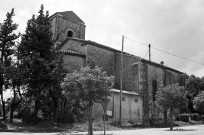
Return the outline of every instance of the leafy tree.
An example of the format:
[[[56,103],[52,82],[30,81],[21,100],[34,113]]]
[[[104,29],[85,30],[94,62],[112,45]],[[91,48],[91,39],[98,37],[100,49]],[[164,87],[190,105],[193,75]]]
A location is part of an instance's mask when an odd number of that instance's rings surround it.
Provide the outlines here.
[[[51,27],[48,10],[45,14],[43,5],[41,5],[41,10],[40,8],[38,16],[33,15],[33,17],[28,21],[26,31],[22,37],[22,41],[19,48],[22,66],[24,70],[23,71],[24,78],[23,82],[27,85],[27,90],[26,94],[30,101],[32,96],[35,103],[35,107],[34,111],[33,116],[36,117],[39,110],[42,110],[46,118],[51,119],[53,118],[53,115],[56,116],[57,104],[59,96],[61,93],[60,84],[62,77],[61,72],[63,68],[60,64],[61,64],[61,56],[56,53],[52,39]]]
[[[188,107],[189,111],[193,113],[195,112],[194,108],[193,107],[193,101],[194,97],[196,97],[200,92],[204,90],[204,79],[198,78],[200,77],[194,77],[196,76],[192,75],[187,79],[187,83],[185,88],[187,91]]]
[[[102,72],[102,71],[100,68],[96,67],[92,69],[88,67],[84,67],[86,68],[83,68],[79,71],[75,71],[72,73],[67,74],[64,80],[61,85],[66,95],[70,95],[71,93],[71,97],[74,99],[78,99],[78,102],[84,105],[84,109],[85,108],[89,110],[89,128],[90,134],[93,134],[92,127],[92,107],[95,103],[99,103],[107,99],[107,98],[110,94],[110,89],[112,88],[114,81],[114,77],[112,76],[107,76],[106,72]]]
[[[5,82],[6,82],[5,77],[5,70],[11,66],[12,58],[13,55],[15,51],[14,45],[15,47],[15,41],[18,37],[18,35],[13,32],[17,29],[17,24],[13,23],[13,21],[12,19],[14,15],[14,10],[13,8],[9,14],[9,11],[6,15],[6,18],[2,24],[0,24],[0,59],[0,92],[1,96],[2,106],[4,121],[6,120],[5,103],[3,99],[3,87],[4,85],[6,89]]]
[[[198,112],[204,113],[204,91],[201,92],[195,97],[193,101],[195,110],[200,111]]]
[[[178,109],[186,105],[186,94],[185,90],[183,86],[178,86],[178,84],[174,84],[172,85],[168,85],[164,87],[156,92],[156,104],[162,108],[163,109],[170,109],[170,119],[171,121],[170,126],[170,130],[173,130],[173,111],[175,108],[179,108]]]

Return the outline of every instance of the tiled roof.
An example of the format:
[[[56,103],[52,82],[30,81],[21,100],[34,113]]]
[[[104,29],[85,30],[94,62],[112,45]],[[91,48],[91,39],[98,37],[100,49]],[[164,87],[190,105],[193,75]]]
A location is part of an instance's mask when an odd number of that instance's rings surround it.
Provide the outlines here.
[[[53,15],[59,14],[57,15],[68,21],[76,23],[80,23],[84,24],[84,22],[72,11],[65,11],[63,12],[57,12],[51,16],[49,17],[55,16]]]
[[[87,45],[88,44],[102,48],[113,51],[121,53],[119,52],[122,52],[118,50],[107,46],[105,45],[100,44],[96,42],[90,40],[78,39],[80,38],[66,37],[68,38],[64,40],[61,45],[62,46],[70,40],[78,41],[82,43],[82,45]],[[126,54],[125,51],[124,54]]]
[[[64,50],[59,50],[60,53],[67,54],[75,55],[85,57],[85,55],[80,53],[80,52],[75,51],[70,49],[62,49]]]
[[[138,95],[139,97],[140,94],[136,92],[133,92],[122,90],[122,93],[125,94],[134,95]],[[115,92],[120,93],[120,90],[116,89],[111,89],[111,92]]]

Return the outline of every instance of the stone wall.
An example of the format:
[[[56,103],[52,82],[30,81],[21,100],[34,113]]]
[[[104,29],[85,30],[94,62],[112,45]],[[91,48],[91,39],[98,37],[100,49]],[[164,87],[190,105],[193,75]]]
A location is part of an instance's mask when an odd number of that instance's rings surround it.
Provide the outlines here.
[[[56,17],[54,17],[51,21],[50,19],[51,23],[51,27],[52,25],[51,30],[53,35],[53,39],[56,39],[56,35],[57,37],[56,32]]]
[[[80,24],[80,29],[79,38],[81,39],[85,39],[85,30],[86,26],[84,24]]]
[[[175,72],[168,70],[166,70],[164,71],[166,75],[165,74],[165,78],[166,82],[165,80],[165,85],[171,85],[176,83],[180,84],[180,79],[181,75]]]
[[[164,74],[163,76],[164,72],[163,68],[151,65],[148,65],[148,87],[149,85],[148,89],[149,101],[148,100],[149,108],[149,117],[153,116],[151,115],[156,115],[158,112],[156,110],[155,104],[153,100],[153,96],[155,99],[156,93],[153,93],[153,88],[154,86],[152,85],[156,85],[156,91],[162,88],[163,86]],[[155,83],[157,84],[153,84],[153,80]]]
[[[149,114],[149,95],[148,86],[149,88],[148,81],[148,65],[144,63],[140,63],[140,78],[141,78],[139,83],[141,92],[143,97],[143,123],[144,125],[148,124]]]
[[[99,66],[97,67],[102,68],[102,70],[107,72],[108,75],[114,75],[115,77],[115,61],[116,63],[115,58],[115,52],[92,45],[87,44],[86,47],[87,45],[87,63],[90,67]]]
[[[56,17],[53,17],[51,21],[52,26],[51,30],[52,29],[54,36],[55,40],[56,39],[58,35],[59,37],[58,41],[62,43],[67,37],[67,32],[71,30],[73,33],[74,34],[73,37],[83,39],[85,39],[85,27],[86,29],[85,25],[78,23],[80,24],[75,23],[65,20],[62,18],[58,16],[54,16]]]
[[[123,82],[122,80],[123,84],[122,83],[123,87],[123,90],[138,92],[139,92],[138,89],[138,65],[139,59],[138,57],[125,54],[123,56]],[[115,74],[116,72],[115,77],[116,75],[115,81],[117,90],[118,89],[120,89],[120,84],[121,68],[121,55],[120,53],[116,53],[116,69]]]
[[[82,45],[83,43],[78,41],[72,40],[74,39],[69,39],[60,49],[60,50],[69,49],[76,51],[84,55],[87,55],[87,46],[85,45],[86,46]]]
[[[157,82],[156,83],[156,90],[158,90],[162,88],[167,85],[175,84],[176,83],[180,83],[182,78],[181,79],[182,73],[175,71],[167,69],[166,68],[165,66],[164,66],[149,62],[143,62],[141,65],[141,80],[140,84],[141,90],[143,94],[143,124],[148,124],[148,120],[153,116],[159,116],[160,113],[158,109],[157,109],[153,99],[153,95],[156,94],[156,93],[153,94],[153,81]]]
[[[85,62],[85,58],[77,56],[68,55],[64,55],[63,59],[64,61],[64,66],[66,70],[70,73],[74,71],[75,70],[80,70],[83,66],[84,68]]]

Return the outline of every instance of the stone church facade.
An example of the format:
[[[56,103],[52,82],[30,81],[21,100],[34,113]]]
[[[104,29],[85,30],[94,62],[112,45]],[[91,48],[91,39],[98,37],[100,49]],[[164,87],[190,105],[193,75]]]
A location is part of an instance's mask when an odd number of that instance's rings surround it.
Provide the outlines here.
[[[65,12],[58,12],[50,16],[52,26],[53,38],[56,42],[55,44],[57,49],[64,54],[64,65],[69,72],[71,72],[74,70],[78,70],[83,67],[87,65],[91,67],[96,66],[96,65],[106,71],[108,75],[112,75],[115,76],[115,84],[114,89],[111,90],[112,92],[110,99],[109,107],[107,112],[109,116],[112,121],[119,121],[119,111],[120,95],[119,90],[120,86],[121,56],[121,51],[112,48],[89,40],[85,40],[85,31],[86,27],[84,22],[72,11],[67,11]],[[154,104],[156,91],[166,85],[171,84],[178,83],[183,86],[185,83],[184,73],[169,67],[163,65],[163,62],[157,63],[141,58],[137,56],[126,53],[124,53],[123,58],[123,62],[124,67],[123,72],[123,92],[122,103],[122,119],[127,120],[137,121],[139,123],[147,124],[149,119],[153,115],[157,115],[157,111]],[[95,105],[93,111],[95,119],[101,119],[103,114],[102,105]]]

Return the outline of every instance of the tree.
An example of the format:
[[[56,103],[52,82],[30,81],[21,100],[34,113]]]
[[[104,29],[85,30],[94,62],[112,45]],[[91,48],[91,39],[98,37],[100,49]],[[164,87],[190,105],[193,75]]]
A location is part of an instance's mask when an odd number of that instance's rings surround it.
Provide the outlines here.
[[[62,77],[61,70],[63,67],[59,65],[61,62],[61,58],[55,50],[52,38],[51,26],[48,11],[44,14],[44,8],[42,4],[37,16],[33,15],[31,19],[28,21],[26,31],[22,37],[22,41],[19,48],[22,66],[24,70],[23,69],[24,80],[23,82],[27,85],[27,89],[26,96],[35,101],[35,107],[34,111],[33,116],[36,117],[39,110],[42,110],[45,118],[51,119],[55,116],[58,98],[61,93],[60,84]]]
[[[175,108],[179,108],[178,109],[186,105],[186,94],[185,90],[183,86],[178,86],[178,84],[174,84],[172,85],[168,85],[164,87],[156,92],[156,104],[163,109],[170,109],[170,130],[173,130],[173,111]]]
[[[200,111],[198,112],[204,113],[204,91],[201,92],[194,98],[193,102],[195,110]]]
[[[114,77],[112,76],[107,76],[106,72],[102,72],[102,69],[96,67],[92,69],[88,67],[84,67],[86,68],[83,68],[79,71],[75,71],[72,73],[67,74],[64,80],[61,85],[65,94],[69,95],[71,94],[74,99],[78,98],[80,103],[84,104],[85,108],[87,108],[89,111],[89,130],[91,135],[93,134],[92,127],[92,107],[95,103],[99,103],[107,99],[107,98],[110,94],[110,90],[112,87],[114,83]]]
[[[18,35],[13,32],[17,29],[17,24],[13,23],[13,21],[12,19],[14,15],[14,10],[13,8],[9,14],[9,11],[6,15],[6,18],[2,24],[0,26],[0,61],[0,92],[1,96],[2,106],[4,121],[6,120],[5,103],[3,97],[3,86],[5,86],[5,70],[11,66],[12,59],[12,55],[13,55],[15,51],[14,47],[15,45],[15,41],[18,37]]]
[[[6,68],[5,72],[6,86],[11,88],[9,89],[13,91],[13,96],[9,107],[10,109],[10,123],[13,123],[13,113],[22,100],[23,96],[22,98],[22,89],[21,85],[22,87],[22,81],[23,79],[22,72],[23,74],[20,62],[18,47],[18,45],[16,49],[18,51],[15,51],[14,56],[16,59],[16,60],[12,62],[10,67]]]
[[[204,90],[204,79],[198,78],[200,77],[194,77],[196,76],[192,75],[187,79],[187,83],[185,88],[187,91],[188,107],[189,111],[192,113],[196,112],[195,111],[193,107],[193,101],[194,97],[196,97],[200,92]]]

